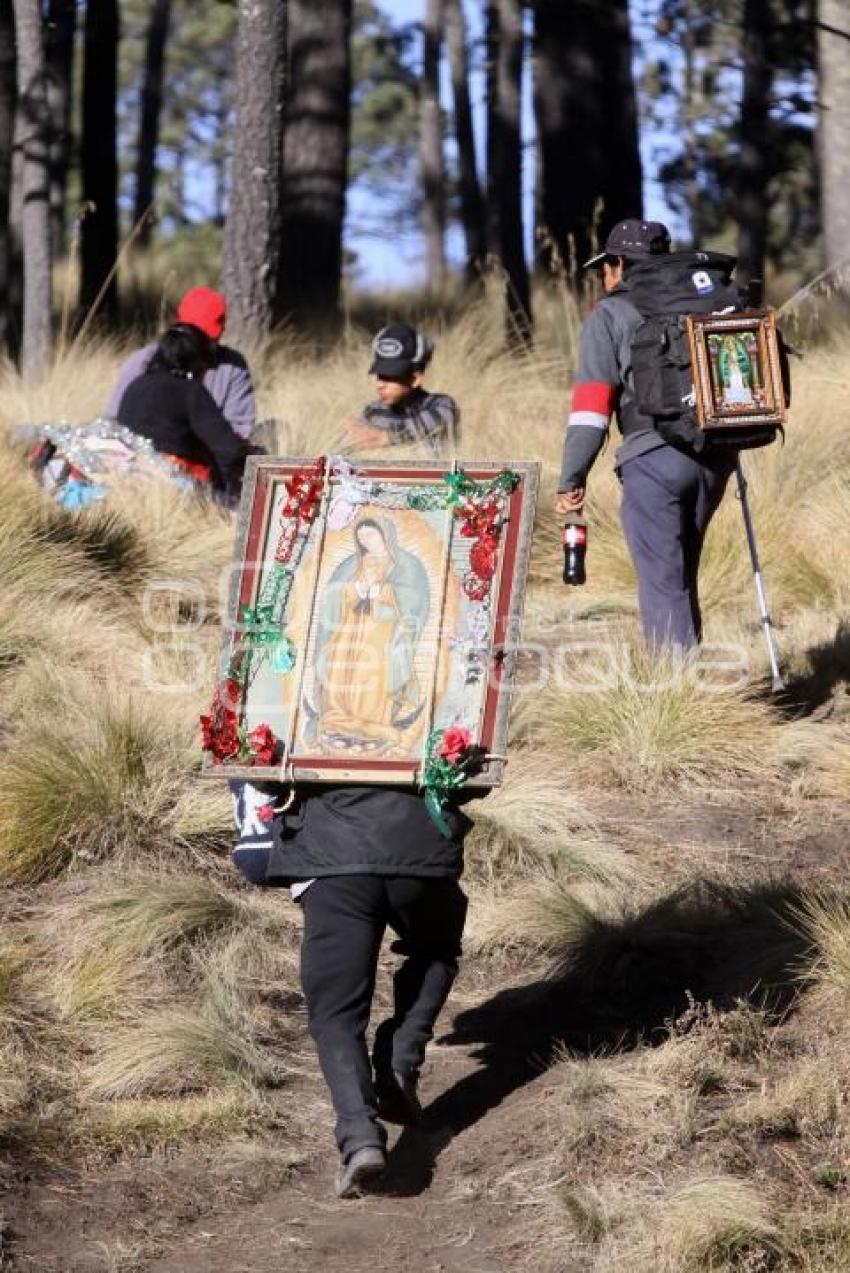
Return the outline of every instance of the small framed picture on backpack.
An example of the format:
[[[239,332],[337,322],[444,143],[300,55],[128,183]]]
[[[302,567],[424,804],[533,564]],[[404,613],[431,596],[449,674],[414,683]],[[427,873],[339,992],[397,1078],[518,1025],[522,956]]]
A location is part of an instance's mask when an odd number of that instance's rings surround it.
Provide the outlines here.
[[[786,404],[782,373],[779,340],[773,310],[754,310],[725,314],[688,315],[686,322],[691,354],[697,418],[701,428],[707,431],[739,429],[743,426],[762,426],[775,429],[784,425]]]

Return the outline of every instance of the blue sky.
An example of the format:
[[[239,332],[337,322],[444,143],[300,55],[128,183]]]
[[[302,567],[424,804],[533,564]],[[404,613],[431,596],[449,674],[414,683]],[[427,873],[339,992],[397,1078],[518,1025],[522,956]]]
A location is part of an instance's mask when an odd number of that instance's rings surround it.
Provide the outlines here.
[[[377,210],[375,198],[354,190],[350,196],[348,241],[359,257],[359,282],[365,287],[376,288],[404,285],[423,281],[423,258],[421,237],[417,234],[375,237],[357,233],[358,213],[373,219]],[[527,250],[531,253],[533,229],[533,203],[534,149],[528,145],[525,151],[524,176],[524,195]],[[421,21],[425,0],[378,0],[380,7],[397,23]],[[663,220],[671,218],[658,185],[649,178],[645,182],[645,214]],[[484,152],[483,85],[479,73],[471,77],[479,157]],[[530,76],[526,74],[523,117],[524,141],[533,140],[534,130]],[[481,35],[481,6],[478,0],[463,0],[471,37],[475,38]],[[459,263],[462,258],[462,244],[459,227],[452,227],[447,240],[450,257]],[[653,139],[645,137],[644,173],[650,173],[649,148]],[[443,99],[447,110],[451,107],[448,79],[443,83]]]

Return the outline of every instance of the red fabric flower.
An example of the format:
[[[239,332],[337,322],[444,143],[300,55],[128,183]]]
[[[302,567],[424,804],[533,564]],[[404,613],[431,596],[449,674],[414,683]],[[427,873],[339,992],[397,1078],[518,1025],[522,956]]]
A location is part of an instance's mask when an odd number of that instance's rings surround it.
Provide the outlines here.
[[[220,694],[217,688],[210,714],[200,716],[202,731],[202,747],[213,755],[217,764],[238,756],[241,747],[236,712],[222,705]]]
[[[256,763],[262,765],[269,765],[273,763],[277,746],[277,738],[268,725],[262,724],[253,729],[248,736],[248,743],[251,753],[252,760]]]
[[[471,745],[471,735],[468,729],[460,727],[452,727],[445,731],[437,755],[455,765],[461,761]]]
[[[273,803],[267,803],[257,808],[256,813],[258,818],[263,824],[268,824],[273,821],[275,814],[275,809]]]

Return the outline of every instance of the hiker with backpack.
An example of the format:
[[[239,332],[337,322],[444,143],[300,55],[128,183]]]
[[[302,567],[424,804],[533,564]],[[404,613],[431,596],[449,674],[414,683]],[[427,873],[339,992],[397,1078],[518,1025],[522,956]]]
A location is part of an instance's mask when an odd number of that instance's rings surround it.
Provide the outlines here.
[[[739,296],[730,280],[735,258],[712,252],[671,252],[668,228],[658,222],[629,219],[616,224],[606,240],[605,250],[585,263],[585,268],[600,268],[605,294],[584,323],[555,508],[560,517],[582,512],[587,477],[607,438],[611,415],[615,413],[623,440],[615,455],[615,466],[623,491],[621,521],[637,576],[640,617],[646,641],[653,647],[693,648],[702,639],[697,577],[704,536],[735,468],[737,452],[735,445],[709,445],[696,424],[692,402],[679,386],[690,381],[690,359],[679,316],[693,312],[719,312],[739,308]],[[671,407],[669,389],[675,380],[675,401]],[[741,445],[753,443],[741,434]]]

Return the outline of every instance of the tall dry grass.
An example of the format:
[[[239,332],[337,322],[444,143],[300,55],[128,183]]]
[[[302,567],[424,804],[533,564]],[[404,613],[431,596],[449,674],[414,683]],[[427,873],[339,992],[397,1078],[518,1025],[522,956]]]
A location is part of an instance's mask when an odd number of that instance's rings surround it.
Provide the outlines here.
[[[280,895],[259,897],[235,886],[227,860],[230,814],[224,786],[200,786],[195,720],[212,676],[222,595],[235,525],[227,514],[158,485],[117,489],[109,504],[82,514],[64,514],[34,486],[9,427],[18,422],[91,421],[103,406],[123,352],[114,341],[93,340],[65,351],[41,383],[26,385],[9,365],[0,366],[0,745],[0,878],[8,888],[39,888],[10,922],[29,942],[0,967],[0,1139],[9,1127],[59,1154],[108,1155],[292,1130],[262,1095],[294,1068],[304,1027],[297,987],[297,918]],[[550,668],[544,684],[519,700],[506,786],[476,806],[468,850],[474,950],[552,966],[592,997],[599,1016],[612,997],[611,1038],[631,1037],[649,1020],[656,1042],[674,998],[700,974],[703,996],[724,1001],[789,977],[796,936],[779,890],[750,891],[738,880],[671,894],[655,865],[622,848],[618,816],[685,804],[694,792],[744,786],[753,804],[778,791],[798,813],[811,795],[836,809],[850,775],[842,704],[850,667],[844,628],[850,608],[850,459],[843,437],[850,364],[839,339],[811,350],[796,371],[795,402],[785,444],[744,458],[769,595],[792,692],[780,711],[762,695],[766,665],[740,511],[731,489],[704,546],[702,589],[709,641],[734,647],[744,670],[739,688],[724,688],[716,656],[702,677],[685,676],[639,653],[633,573],[620,529],[612,441],[590,478],[588,585],[564,589],[557,525],[551,513],[579,327],[575,305],[563,290],[538,300],[539,340],[533,352],[505,352],[501,317],[491,300],[427,322],[438,348],[427,383],[458,398],[464,424],[458,458],[537,459],[544,466],[525,627]],[[740,1006],[699,1021],[629,1058],[570,1058],[555,1074],[562,1153],[545,1196],[557,1202],[558,1242],[588,1271],[800,1268],[810,1273],[847,1268],[848,1226],[832,1204],[784,1215],[771,1190],[740,1178],[729,1145],[764,1146],[779,1126],[836,1158],[847,1142],[835,1108],[838,1067],[826,1039],[826,1061],[769,1049],[771,1022]],[[345,448],[343,425],[370,398],[369,327],[361,313],[322,356],[288,336],[254,357],[260,416],[275,417],[279,453],[309,455]],[[817,961],[811,978],[844,1004],[847,924],[843,904],[806,913]],[[199,685],[180,642],[197,647],[204,685]],[[394,316],[389,299],[375,309],[375,324]]]

